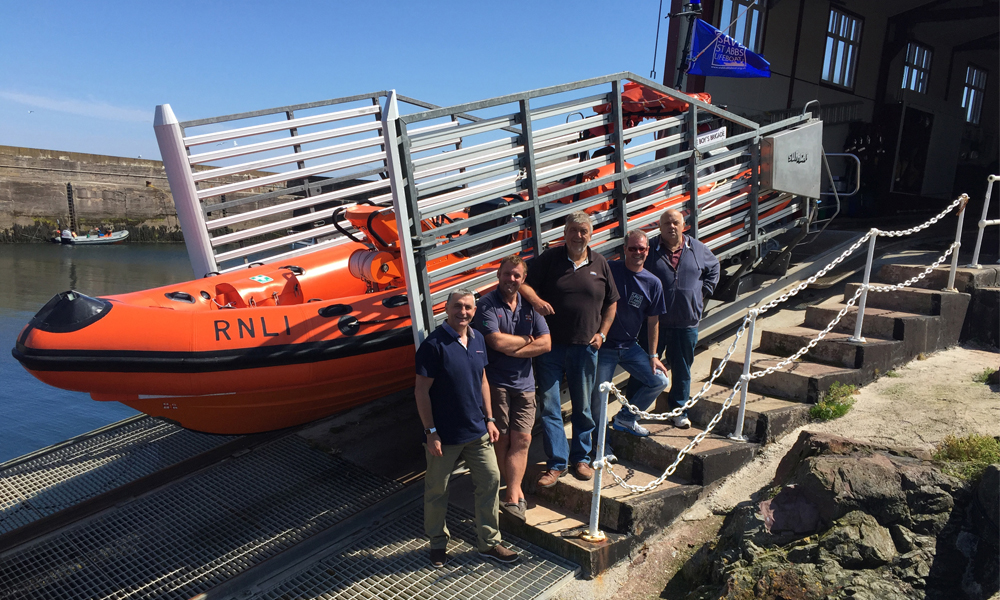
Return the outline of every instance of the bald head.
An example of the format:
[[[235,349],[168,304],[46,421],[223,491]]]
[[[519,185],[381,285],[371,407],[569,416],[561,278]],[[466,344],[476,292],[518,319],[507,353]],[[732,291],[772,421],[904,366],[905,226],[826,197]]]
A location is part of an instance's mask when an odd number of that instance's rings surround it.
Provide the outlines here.
[[[675,209],[669,209],[661,215],[659,222],[659,226],[662,243],[669,249],[673,251],[680,247],[683,243],[684,216],[681,212]]]

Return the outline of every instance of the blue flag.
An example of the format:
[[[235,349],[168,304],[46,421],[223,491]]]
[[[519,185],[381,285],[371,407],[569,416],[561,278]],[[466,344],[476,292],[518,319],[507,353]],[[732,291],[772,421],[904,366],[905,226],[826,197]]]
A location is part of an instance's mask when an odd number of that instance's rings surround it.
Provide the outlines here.
[[[697,19],[694,27],[688,73],[694,75],[749,78],[756,77],[770,77],[770,64],[763,57],[749,50],[701,19]]]

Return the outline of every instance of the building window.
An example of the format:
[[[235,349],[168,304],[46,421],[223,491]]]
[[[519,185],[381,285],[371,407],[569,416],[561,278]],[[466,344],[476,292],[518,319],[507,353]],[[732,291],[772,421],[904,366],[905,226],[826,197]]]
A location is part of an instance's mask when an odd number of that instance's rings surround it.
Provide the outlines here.
[[[846,88],[853,88],[862,26],[862,19],[831,8],[829,19],[822,75],[822,80]]]
[[[928,84],[932,53],[930,48],[914,42],[908,43],[905,57],[902,84],[902,88],[921,93],[926,93]]]
[[[751,51],[760,53],[762,41],[763,16],[759,0],[723,0],[720,16],[719,29],[737,42]]]
[[[962,100],[962,107],[965,111],[966,122],[978,125],[980,118],[984,93],[985,93],[987,72],[983,69],[970,65],[967,68]]]

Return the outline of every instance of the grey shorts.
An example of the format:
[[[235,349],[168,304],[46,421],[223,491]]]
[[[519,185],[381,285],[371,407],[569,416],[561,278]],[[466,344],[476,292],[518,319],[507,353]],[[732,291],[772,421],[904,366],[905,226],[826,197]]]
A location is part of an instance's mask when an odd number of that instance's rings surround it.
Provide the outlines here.
[[[490,384],[490,390],[493,416],[496,420],[496,425],[501,434],[507,434],[509,430],[530,434],[534,425],[536,408],[535,391],[524,391],[494,386]]]

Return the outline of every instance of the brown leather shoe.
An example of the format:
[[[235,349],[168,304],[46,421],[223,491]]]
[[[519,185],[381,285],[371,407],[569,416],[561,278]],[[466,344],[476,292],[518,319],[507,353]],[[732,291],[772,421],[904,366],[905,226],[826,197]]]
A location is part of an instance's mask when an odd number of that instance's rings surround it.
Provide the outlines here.
[[[593,468],[589,464],[582,462],[574,464],[572,471],[575,478],[584,481],[588,481],[592,479],[594,472]]]
[[[490,559],[502,564],[511,564],[516,563],[519,559],[519,554],[508,549],[499,544],[498,544],[488,551],[479,553],[481,557]]]
[[[560,477],[566,474],[566,470],[548,469],[542,473],[538,480],[537,485],[543,488],[548,488],[554,486]]]

